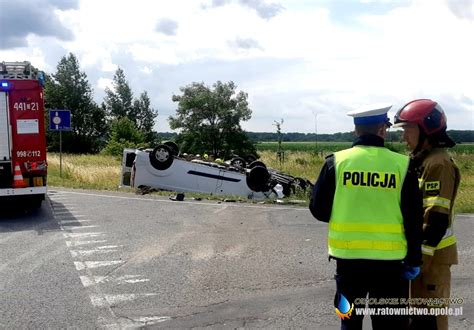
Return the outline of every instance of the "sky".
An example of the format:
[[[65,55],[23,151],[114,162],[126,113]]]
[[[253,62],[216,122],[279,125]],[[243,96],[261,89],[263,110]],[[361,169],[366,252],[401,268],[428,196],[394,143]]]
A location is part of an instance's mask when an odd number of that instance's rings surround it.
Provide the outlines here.
[[[430,98],[440,103],[448,117],[448,129],[474,129],[474,0],[288,0],[132,0],[0,0],[0,61],[29,61],[36,67],[48,73],[54,73],[59,60],[70,52],[75,54],[94,91],[94,99],[99,103],[103,101],[105,87],[110,87],[115,70],[119,67],[123,69],[135,96],[147,90],[153,107],[158,110],[155,129],[160,132],[170,131],[167,118],[175,113],[177,104],[172,101],[172,94],[180,95],[180,88],[199,81],[211,87],[216,81],[235,82],[238,90],[248,93],[249,106],[252,110],[252,119],[241,124],[245,130],[259,132],[276,132],[274,122],[283,119],[282,132],[327,133],[352,131],[352,120],[345,113],[377,102],[394,104],[388,116],[393,117],[397,109],[413,99]]]

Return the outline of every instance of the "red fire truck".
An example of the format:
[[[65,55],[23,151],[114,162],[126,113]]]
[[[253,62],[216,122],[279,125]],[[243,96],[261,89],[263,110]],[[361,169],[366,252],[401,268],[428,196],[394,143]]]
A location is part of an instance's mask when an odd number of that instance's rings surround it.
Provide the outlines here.
[[[44,83],[44,74],[35,70],[29,62],[0,62],[0,200],[5,200],[11,198],[25,201],[22,205],[38,209],[45,197],[47,176],[46,143],[43,87]]]

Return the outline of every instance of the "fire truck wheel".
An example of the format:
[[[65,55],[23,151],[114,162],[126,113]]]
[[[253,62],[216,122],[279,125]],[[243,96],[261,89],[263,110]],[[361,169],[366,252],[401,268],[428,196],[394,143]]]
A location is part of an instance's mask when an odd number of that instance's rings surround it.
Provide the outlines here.
[[[248,165],[249,170],[250,169],[251,169],[257,166],[261,166],[262,167],[267,168],[265,164],[262,162],[257,160],[252,162]]]
[[[167,146],[171,149],[173,157],[174,156],[178,156],[179,154],[179,148],[177,144],[175,142],[171,141],[167,141],[163,143],[163,144]]]
[[[232,166],[239,168],[245,168],[246,164],[245,160],[243,158],[239,157],[235,157],[231,159],[230,164]]]
[[[156,169],[159,170],[165,170],[169,168],[173,162],[173,155],[172,151],[170,147],[164,144],[161,144],[154,148],[152,152],[150,152],[149,156],[151,165]]]
[[[252,191],[257,192],[267,191],[269,188],[269,183],[271,176],[266,168],[261,166],[255,166],[247,173],[246,182],[248,186]]]
[[[45,198],[44,194],[40,194],[42,195],[34,195],[30,198],[29,205],[31,210],[41,209],[42,202]]]

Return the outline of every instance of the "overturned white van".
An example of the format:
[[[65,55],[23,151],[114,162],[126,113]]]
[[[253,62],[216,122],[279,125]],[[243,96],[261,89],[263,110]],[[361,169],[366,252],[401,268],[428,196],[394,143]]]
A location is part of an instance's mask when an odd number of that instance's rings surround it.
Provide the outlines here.
[[[176,144],[162,144],[151,150],[125,149],[123,153],[121,183],[121,187],[130,187],[134,188],[149,187],[157,189],[179,192],[193,192],[217,195],[233,195],[245,197],[251,199],[259,199],[283,197],[283,186],[287,184],[306,185],[301,179],[291,177],[266,168],[265,164],[259,161],[252,162],[248,167],[241,167],[195,159],[190,160],[180,156]],[[290,193],[286,188],[285,195]]]

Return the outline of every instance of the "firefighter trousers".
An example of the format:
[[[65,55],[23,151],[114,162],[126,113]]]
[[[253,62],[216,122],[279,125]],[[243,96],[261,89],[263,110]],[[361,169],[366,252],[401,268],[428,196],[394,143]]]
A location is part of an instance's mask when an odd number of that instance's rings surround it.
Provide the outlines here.
[[[432,263],[427,273],[423,273],[411,283],[411,298],[450,298],[450,293],[451,273],[449,264]],[[429,315],[413,316],[410,321],[410,330],[448,330],[448,316],[444,315],[433,316]],[[448,307],[450,304],[430,305],[422,304],[420,305],[413,305],[413,307],[424,308],[430,309],[434,307]]]

